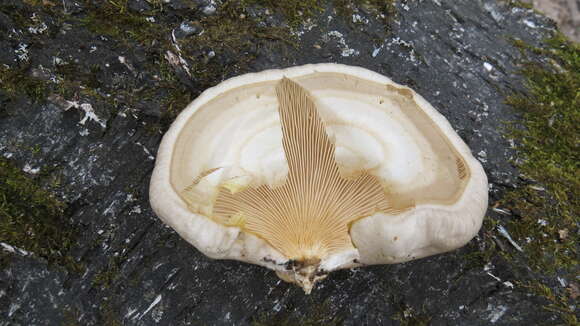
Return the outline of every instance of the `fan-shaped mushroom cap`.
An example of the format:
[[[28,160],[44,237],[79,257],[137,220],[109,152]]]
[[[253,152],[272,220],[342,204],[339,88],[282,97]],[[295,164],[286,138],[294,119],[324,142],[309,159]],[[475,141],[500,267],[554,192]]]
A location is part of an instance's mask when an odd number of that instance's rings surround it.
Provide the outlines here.
[[[487,178],[480,164],[443,116],[414,91],[366,69],[335,64],[318,64],[248,74],[233,78],[205,91],[180,114],[162,140],[150,186],[150,201],[157,215],[189,242],[209,257],[244,261],[274,269],[282,279],[296,282],[309,292],[315,281],[334,270],[362,265],[398,263],[452,250],[465,244],[479,231],[487,206]]]

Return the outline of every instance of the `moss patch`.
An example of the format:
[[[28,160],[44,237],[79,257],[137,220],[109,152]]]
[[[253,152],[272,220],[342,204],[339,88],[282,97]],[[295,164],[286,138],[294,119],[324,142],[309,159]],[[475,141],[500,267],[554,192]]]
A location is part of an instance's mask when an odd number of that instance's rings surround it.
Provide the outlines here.
[[[352,22],[352,15],[358,11],[358,8],[362,9],[367,12],[373,13],[379,17],[387,29],[390,29],[390,24],[396,16],[397,12],[395,4],[398,0],[333,0],[334,7],[339,15],[346,18],[348,22]],[[355,24],[364,24],[362,21]]]
[[[73,272],[80,272],[82,267],[67,255],[74,243],[76,238],[74,228],[65,221],[64,215],[65,205],[41,187],[32,179],[6,159],[0,158],[0,241],[27,251],[36,256],[46,259],[49,263],[62,266]],[[10,253],[1,250],[0,255],[5,263],[10,257]]]
[[[192,70],[202,88],[206,88],[215,82],[216,77],[222,79],[238,69],[246,66],[256,58],[255,48],[269,46],[268,41],[280,41],[292,46],[296,45],[288,34],[288,30],[282,27],[272,27],[263,25],[259,18],[250,18],[246,11],[246,6],[243,1],[230,1],[222,6],[217,15],[202,18],[199,22],[204,32],[191,38],[184,42],[184,52],[193,64]],[[213,59],[210,51],[215,55]]]
[[[128,0],[109,0],[100,2],[88,1],[83,1],[87,8],[87,16],[80,20],[88,29],[97,34],[101,34],[126,43],[130,41],[134,41],[151,46],[151,42],[155,40],[159,42],[167,40],[169,28],[163,24],[159,24],[147,21],[147,16],[133,12],[128,9]],[[161,4],[157,2],[152,10],[143,14],[152,15],[162,10]]]
[[[122,259],[119,255],[114,257],[110,258],[107,264],[104,269],[94,275],[93,282],[92,281],[93,286],[108,289],[115,281],[119,279],[120,275],[120,266],[122,262]]]
[[[395,319],[399,321],[401,326],[425,326],[429,325],[431,318],[424,312],[419,312],[415,311],[412,307],[402,304],[399,308],[400,312],[396,314]]]
[[[511,209],[516,217],[508,222],[507,226],[511,234],[524,249],[523,255],[528,265],[537,273],[548,274],[570,275],[569,281],[573,281],[574,270],[579,265],[578,257],[580,201],[580,45],[567,41],[561,34],[548,40],[544,48],[533,48],[520,42],[515,42],[524,55],[530,51],[543,56],[546,60],[540,63],[527,60],[522,70],[530,94],[515,94],[509,97],[507,102],[523,115],[521,122],[508,126],[508,135],[517,142],[518,157],[515,163],[522,175],[524,180],[518,188],[506,194],[500,204]],[[543,296],[558,306],[563,307],[560,294],[552,294],[545,291],[546,286],[534,280],[527,288],[545,290],[533,292]],[[564,321],[574,325],[577,319],[569,310],[562,308],[557,310]],[[516,259],[521,253],[505,252],[509,260]]]
[[[513,7],[517,7],[527,9],[533,9],[533,4],[517,0],[504,0],[502,1]]]
[[[30,76],[27,67],[17,68],[12,69],[3,65],[0,65],[0,89],[6,93],[11,100],[21,96],[25,96],[35,101],[43,101],[45,100],[48,88],[45,81]]]
[[[308,19],[323,12],[326,5],[331,4],[338,14],[350,22],[352,21],[352,15],[356,13],[360,9],[372,13],[377,14],[383,18],[383,22],[388,24],[396,14],[395,0],[327,0],[323,1],[319,0],[293,1],[261,0],[242,0],[241,2],[244,6],[249,5],[259,5],[283,16],[291,27],[298,27]]]
[[[300,26],[305,20],[314,16],[314,15],[323,11],[323,2],[319,0],[286,1],[270,0],[241,0],[240,4],[244,7],[251,5],[257,5],[268,9],[275,13],[281,14],[288,22],[289,26],[296,27]]]
[[[524,287],[530,292],[536,295],[541,296],[547,299],[550,302],[542,308],[559,314],[563,322],[567,325],[576,326],[578,325],[578,321],[574,311],[573,304],[570,299],[569,292],[560,293],[556,293],[548,286],[541,282],[536,281],[532,282],[521,283],[517,285]]]

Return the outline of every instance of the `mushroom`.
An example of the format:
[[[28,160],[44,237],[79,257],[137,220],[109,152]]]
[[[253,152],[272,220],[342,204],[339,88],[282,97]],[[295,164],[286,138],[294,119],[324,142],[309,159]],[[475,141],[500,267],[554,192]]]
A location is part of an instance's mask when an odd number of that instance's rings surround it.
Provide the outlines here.
[[[478,233],[487,207],[487,178],[481,166],[445,118],[413,90],[395,83],[386,77],[362,68],[335,64],[317,64],[248,74],[233,78],[205,91],[179,115],[161,141],[150,185],[150,203],[158,216],[205,255],[217,259],[233,259],[260,265],[275,270],[281,279],[299,284],[307,293],[331,271],[366,265],[399,263],[460,248]]]

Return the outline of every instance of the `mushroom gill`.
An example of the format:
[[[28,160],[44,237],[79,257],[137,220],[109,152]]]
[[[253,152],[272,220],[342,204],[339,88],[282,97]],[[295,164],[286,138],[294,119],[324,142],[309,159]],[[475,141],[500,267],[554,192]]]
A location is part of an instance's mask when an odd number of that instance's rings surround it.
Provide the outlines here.
[[[279,103],[279,111],[283,135],[282,142],[289,170],[285,183],[276,187],[261,185],[234,192],[228,187],[222,186],[215,202],[212,217],[222,224],[234,225],[265,240],[291,260],[298,262],[318,262],[330,254],[349,249],[353,247],[348,231],[350,223],[380,211],[386,212],[393,209],[389,201],[384,187],[378,178],[364,171],[348,178],[341,175],[339,167],[335,159],[335,146],[326,133],[324,123],[318,114],[314,103],[307,91],[291,80],[284,78],[276,85],[276,93]]]

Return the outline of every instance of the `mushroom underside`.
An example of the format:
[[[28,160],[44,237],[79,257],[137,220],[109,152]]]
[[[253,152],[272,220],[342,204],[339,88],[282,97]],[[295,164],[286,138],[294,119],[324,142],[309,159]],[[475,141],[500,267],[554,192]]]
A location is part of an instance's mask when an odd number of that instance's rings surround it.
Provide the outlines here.
[[[201,231],[191,230],[170,217],[165,220],[200,249],[213,257],[232,258],[256,263],[276,269],[280,278],[297,283],[309,292],[315,282],[324,278],[332,270],[364,264],[391,263],[409,260],[453,249],[466,243],[478,231],[487,198],[485,175],[464,144],[440,115],[412,90],[395,84],[373,81],[354,74],[314,71],[307,74],[291,74],[291,78],[282,77],[251,83],[227,83],[224,91],[188,109],[188,119],[180,122],[179,132],[173,135],[168,177],[171,188],[183,202],[184,208],[193,219],[209,219],[222,227],[226,235],[236,230],[257,239],[270,248],[262,254],[247,255],[239,242],[233,252],[233,242],[215,251],[195,238]],[[270,259],[268,252],[285,258],[285,263],[263,264]],[[471,199],[475,208],[465,213]]]

